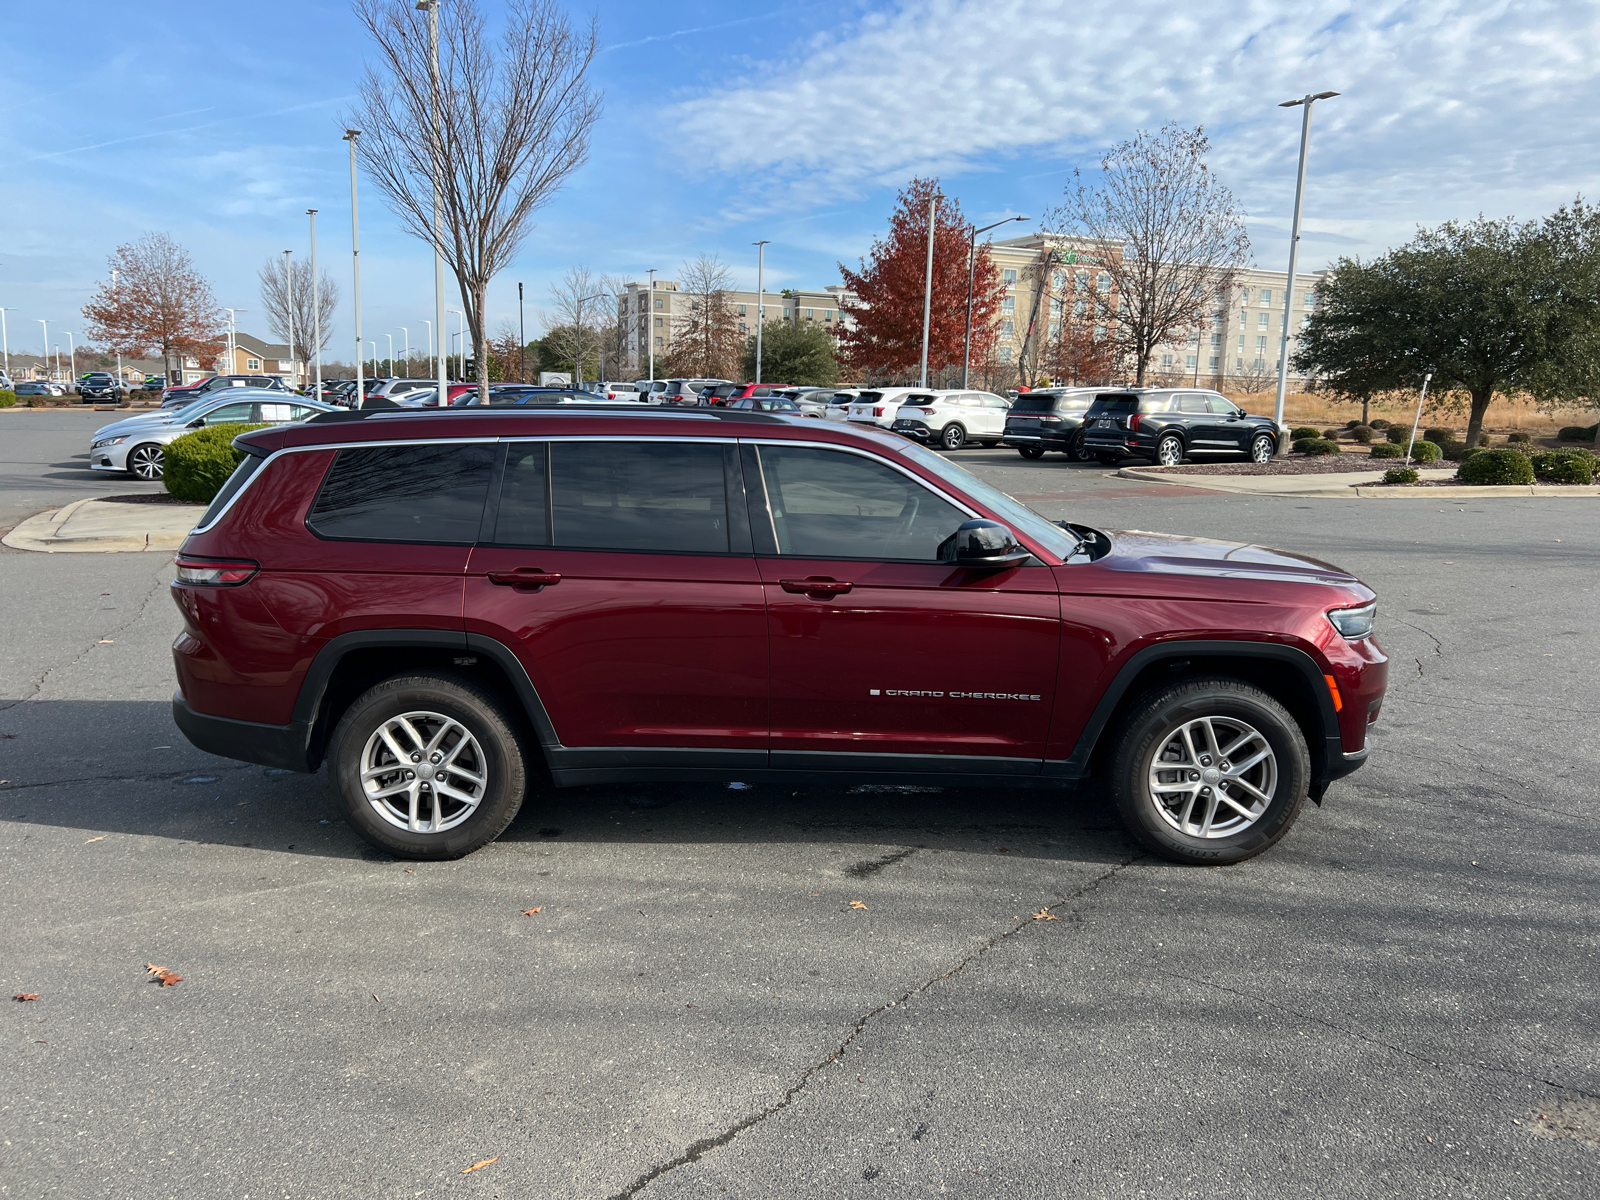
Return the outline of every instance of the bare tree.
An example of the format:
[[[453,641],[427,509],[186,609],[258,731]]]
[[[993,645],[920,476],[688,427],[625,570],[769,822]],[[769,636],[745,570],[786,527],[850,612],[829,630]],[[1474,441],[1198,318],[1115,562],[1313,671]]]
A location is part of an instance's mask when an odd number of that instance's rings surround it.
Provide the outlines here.
[[[733,284],[729,267],[716,256],[703,254],[691,262],[685,263],[680,273],[677,296],[685,299],[689,306],[687,312],[674,316],[671,341],[668,348],[667,369],[674,376],[734,379],[741,370],[745,338],[738,328],[738,320],[727,294]]]
[[[291,330],[289,319],[292,309],[294,342],[297,348],[309,348],[314,338],[314,307],[321,307],[322,346],[306,350],[308,358],[317,349],[325,349],[331,340],[339,296],[337,284],[327,272],[322,272],[319,286],[314,290],[310,263],[296,261],[287,272],[281,255],[271,255],[259,270],[260,296],[270,331],[278,338],[287,341]]]
[[[350,125],[363,131],[357,143],[363,164],[408,231],[438,249],[455,274],[474,345],[480,394],[486,396],[489,374],[485,324],[486,292],[493,277],[507,266],[531,231],[534,213],[551,200],[569,174],[587,161],[590,130],[600,111],[600,99],[586,78],[599,45],[596,24],[576,32],[555,0],[509,0],[501,37],[489,41],[478,0],[452,0],[439,8],[438,97],[434,97],[427,14],[408,0],[356,0],[356,13],[377,46],[379,63],[368,69]],[[436,183],[443,218],[437,241],[432,210]]]
[[[584,368],[593,363],[600,374],[605,372],[604,348],[610,329],[616,322],[615,288],[607,276],[596,276],[587,266],[574,266],[569,269],[559,282],[550,285],[551,310],[545,315],[546,330],[545,343],[559,360],[576,365],[581,342]]]
[[[1170,123],[1154,135],[1143,131],[1109,151],[1100,163],[1100,177],[1092,186],[1077,171],[1061,205],[1047,212],[1044,224],[1053,232],[1085,236],[1100,248],[1079,257],[1110,284],[1094,289],[1103,323],[1116,330],[1118,341],[1135,366],[1136,383],[1143,384],[1151,356],[1158,346],[1175,339],[1192,339],[1198,330],[1209,328],[1213,313],[1232,292],[1236,271],[1248,263],[1250,248],[1244,221],[1229,189],[1209,170],[1204,160],[1210,144],[1201,127],[1190,130]]]

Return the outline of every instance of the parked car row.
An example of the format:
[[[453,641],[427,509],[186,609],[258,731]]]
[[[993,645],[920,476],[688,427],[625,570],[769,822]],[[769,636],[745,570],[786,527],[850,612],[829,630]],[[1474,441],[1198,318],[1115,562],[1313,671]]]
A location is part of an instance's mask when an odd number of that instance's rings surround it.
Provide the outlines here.
[[[179,437],[206,426],[238,423],[261,424],[284,424],[339,410],[313,399],[288,395],[283,389],[257,388],[217,388],[203,394],[181,408],[157,410],[133,416],[100,428],[90,437],[89,466],[94,471],[130,473],[142,480],[157,481],[164,477],[165,447]]]

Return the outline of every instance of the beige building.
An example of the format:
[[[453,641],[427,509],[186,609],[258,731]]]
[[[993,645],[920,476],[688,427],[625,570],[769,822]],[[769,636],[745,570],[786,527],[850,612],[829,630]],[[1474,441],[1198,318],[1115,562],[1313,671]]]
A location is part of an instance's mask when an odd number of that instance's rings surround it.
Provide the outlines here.
[[[674,322],[688,319],[698,299],[680,291],[677,281],[656,279],[652,296],[649,281],[627,283],[618,299],[618,317],[626,333],[624,357],[641,374],[648,370],[651,351],[662,358],[671,344]],[[740,333],[754,334],[758,321],[820,324],[829,329],[844,321],[839,303],[846,290],[841,284],[821,289],[795,289],[759,294],[753,290],[732,290],[725,293],[736,317]]]

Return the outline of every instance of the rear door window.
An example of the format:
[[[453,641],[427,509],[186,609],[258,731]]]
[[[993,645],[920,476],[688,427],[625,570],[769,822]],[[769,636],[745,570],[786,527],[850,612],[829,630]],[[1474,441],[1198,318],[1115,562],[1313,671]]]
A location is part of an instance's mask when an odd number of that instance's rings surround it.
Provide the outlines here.
[[[230,423],[246,423],[256,419],[256,406],[249,402],[221,405],[204,416],[203,420],[205,425],[214,425]]]
[[[549,443],[550,504],[548,545],[576,549],[725,554],[730,550],[723,446],[717,443],[681,442],[557,442]]]
[[[486,444],[458,443],[345,448],[338,452],[308,516],[306,525],[321,538],[337,540],[466,544],[476,543],[489,483],[490,466],[495,447]]]

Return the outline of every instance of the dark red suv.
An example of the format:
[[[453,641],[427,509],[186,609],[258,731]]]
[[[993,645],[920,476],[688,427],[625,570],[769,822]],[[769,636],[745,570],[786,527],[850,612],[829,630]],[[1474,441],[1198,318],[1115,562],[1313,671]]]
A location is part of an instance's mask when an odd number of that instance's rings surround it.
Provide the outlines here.
[[[328,761],[355,828],[373,842],[408,858],[459,857],[493,840],[516,815],[531,778],[567,785],[648,780],[868,780],[959,786],[1065,787],[1095,775],[1108,780],[1127,828],[1153,851],[1183,862],[1226,864],[1262,851],[1285,833],[1305,800],[1362,763],[1385,688],[1387,661],[1371,636],[1375,594],[1346,572],[1315,560],[1259,547],[1052,523],[933,452],[888,434],[762,413],[625,407],[342,412],[240,436],[246,458],[181,548],[173,591],[186,623],[176,642],[175,720],[195,746],[222,755],[309,773]]]

